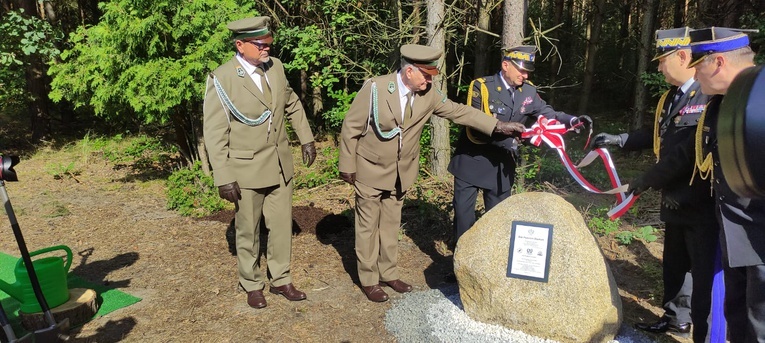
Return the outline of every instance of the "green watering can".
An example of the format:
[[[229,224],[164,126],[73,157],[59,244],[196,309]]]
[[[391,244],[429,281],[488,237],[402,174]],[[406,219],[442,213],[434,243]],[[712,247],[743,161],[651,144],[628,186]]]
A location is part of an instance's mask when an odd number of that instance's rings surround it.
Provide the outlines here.
[[[61,245],[46,248],[30,253],[30,257],[53,251],[63,250],[67,253],[66,264],[59,256],[54,256],[38,259],[32,262],[39,281],[42,292],[49,307],[53,308],[62,304],[69,300],[69,292],[67,284],[67,274],[72,262],[72,252],[69,247]],[[29,278],[27,270],[21,257],[16,264],[14,272],[17,281],[13,284],[9,284],[0,280],[0,289],[21,303],[20,310],[25,313],[42,312],[41,307],[37,300]]]

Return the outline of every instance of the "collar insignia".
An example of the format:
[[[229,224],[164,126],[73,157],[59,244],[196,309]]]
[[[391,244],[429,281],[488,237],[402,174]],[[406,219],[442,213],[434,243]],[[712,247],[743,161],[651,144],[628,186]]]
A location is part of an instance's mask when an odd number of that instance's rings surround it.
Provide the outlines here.
[[[396,87],[394,82],[390,81],[388,85],[388,90],[390,94],[391,92],[391,94],[395,91]]]
[[[245,73],[244,69],[240,66],[237,66],[236,68],[236,72],[239,77],[244,77]]]

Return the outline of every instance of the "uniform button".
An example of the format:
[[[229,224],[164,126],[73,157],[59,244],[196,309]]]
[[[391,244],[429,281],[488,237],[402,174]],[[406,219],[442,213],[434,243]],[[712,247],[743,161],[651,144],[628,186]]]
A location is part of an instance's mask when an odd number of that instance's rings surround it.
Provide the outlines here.
[[[724,196],[720,196],[719,199],[720,201],[724,201],[725,197]]]
[[[719,179],[716,179],[715,181],[718,185],[720,183]]]

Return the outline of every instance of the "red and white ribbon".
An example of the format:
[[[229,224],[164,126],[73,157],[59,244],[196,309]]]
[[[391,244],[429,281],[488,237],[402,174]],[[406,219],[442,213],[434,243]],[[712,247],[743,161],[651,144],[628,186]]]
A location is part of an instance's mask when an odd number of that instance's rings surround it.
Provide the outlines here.
[[[578,165],[574,165],[565,151],[565,144],[562,135],[568,131],[563,124],[554,119],[548,119],[539,115],[537,122],[529,128],[522,134],[521,138],[528,139],[528,141],[538,147],[543,141],[547,146],[556,150],[562,163],[575,181],[587,191],[598,194],[613,194],[617,196],[618,205],[608,212],[609,218],[613,220],[624,214],[631,206],[638,197],[632,194],[625,196],[628,185],[622,185],[617,173],[616,168],[608,151],[604,148],[600,148],[590,151]],[[588,165],[594,161],[598,156],[602,159],[612,184],[612,189],[605,191],[601,191],[590,183],[580,174],[578,169]]]

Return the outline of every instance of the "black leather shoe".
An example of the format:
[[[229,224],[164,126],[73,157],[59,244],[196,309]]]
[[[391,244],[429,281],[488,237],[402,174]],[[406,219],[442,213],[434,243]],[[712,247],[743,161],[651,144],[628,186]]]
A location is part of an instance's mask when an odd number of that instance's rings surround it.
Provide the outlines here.
[[[672,324],[670,318],[662,317],[658,322],[652,323],[638,323],[634,326],[638,329],[650,332],[657,333],[667,333],[667,332],[678,335],[682,337],[687,337],[691,330],[691,323],[684,323]]]

